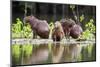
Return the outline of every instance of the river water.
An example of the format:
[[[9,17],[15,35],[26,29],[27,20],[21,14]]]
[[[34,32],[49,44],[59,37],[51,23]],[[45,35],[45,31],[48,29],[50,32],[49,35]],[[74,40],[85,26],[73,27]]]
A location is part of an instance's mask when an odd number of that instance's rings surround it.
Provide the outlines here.
[[[12,56],[11,54],[12,58],[12,65],[27,65],[34,64],[32,65],[39,64],[45,64],[60,63],[65,63],[76,62],[80,62],[95,61],[96,59],[96,43],[73,43],[69,44],[65,43],[60,43],[56,42],[58,43],[50,43],[46,44],[48,43],[44,44],[46,43],[42,44],[44,43],[40,44],[22,44],[24,45],[20,44],[22,45],[18,44],[13,44],[12,47],[12,54],[11,52]]]

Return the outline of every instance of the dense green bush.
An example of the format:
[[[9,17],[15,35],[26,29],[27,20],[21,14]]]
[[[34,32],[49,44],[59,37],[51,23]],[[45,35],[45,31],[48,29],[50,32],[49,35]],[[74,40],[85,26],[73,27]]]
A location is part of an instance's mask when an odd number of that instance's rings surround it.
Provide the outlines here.
[[[97,32],[94,31],[96,31],[95,27],[96,28],[94,24],[93,18],[92,20],[91,18],[89,22],[86,23],[88,24],[85,24],[85,28],[86,28],[82,35],[82,38],[85,39],[95,39],[95,35],[93,35]]]
[[[12,38],[32,38],[33,34],[32,35],[32,30],[29,24],[27,23],[23,24],[23,22],[18,18],[17,17],[16,22],[15,24],[12,24]]]

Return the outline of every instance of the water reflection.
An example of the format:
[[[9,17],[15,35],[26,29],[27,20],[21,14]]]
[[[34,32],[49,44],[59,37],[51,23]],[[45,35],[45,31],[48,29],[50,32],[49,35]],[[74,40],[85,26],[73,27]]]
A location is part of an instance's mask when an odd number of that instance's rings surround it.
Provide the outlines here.
[[[62,44],[61,46],[60,42],[58,45],[58,43],[52,47],[52,53],[51,51],[52,57],[52,59],[53,63],[66,62],[72,62],[77,61],[78,57],[80,54],[81,50],[81,46],[78,44],[68,44],[66,45]]]
[[[94,61],[96,60],[95,47],[96,49],[95,44],[70,44],[56,43],[48,43],[50,44],[45,44],[35,45],[37,44],[31,45],[32,47],[32,52],[30,52],[31,53],[30,56],[27,57],[23,55],[22,54],[26,54],[24,52],[26,51],[22,51],[22,53],[20,50],[21,54],[21,56],[19,57],[20,59],[19,61],[21,62],[17,63],[12,62],[12,64],[19,65],[34,64],[38,64],[53,63],[57,63],[66,62],[70,62],[85,61]],[[12,58],[13,61],[17,59],[16,58]],[[23,46],[25,45],[20,45]],[[29,49],[28,51],[29,53]],[[27,54],[29,54],[28,52]],[[22,47],[21,48],[22,50]]]
[[[27,64],[40,64],[44,62],[48,59],[49,54],[49,50],[47,45],[45,44],[40,44],[39,46],[34,48],[34,47],[33,45],[33,50],[32,54],[28,59],[24,58],[23,62],[24,61],[23,63],[24,65]]]
[[[81,47],[80,44],[71,44],[67,46],[64,48],[63,59],[62,57],[62,62],[73,62],[77,61],[78,57],[79,56],[81,51]]]
[[[62,56],[64,51],[64,46],[62,44],[58,43],[54,43],[53,45],[52,43],[52,49],[51,53],[52,57],[52,63],[56,63],[60,62]]]

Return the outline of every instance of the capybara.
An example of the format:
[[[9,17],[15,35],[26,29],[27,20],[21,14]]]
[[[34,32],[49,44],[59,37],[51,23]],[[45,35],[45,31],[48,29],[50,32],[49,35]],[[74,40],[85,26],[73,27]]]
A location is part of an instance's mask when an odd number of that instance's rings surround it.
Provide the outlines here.
[[[71,19],[63,19],[60,21],[62,24],[62,26],[66,37],[70,37],[71,35],[71,37],[76,39],[77,38],[81,35],[83,31],[81,26],[77,23],[75,23],[75,21]]]
[[[24,18],[25,21],[30,23],[31,27],[33,31],[33,34],[34,32],[42,38],[46,39],[49,38],[49,26],[46,20],[40,20],[33,16],[28,16]]]
[[[70,35],[70,31],[73,25],[75,25],[75,21],[71,19],[67,18],[68,19],[61,19],[60,21],[62,25],[65,35],[65,36],[67,39]]]
[[[60,22],[58,21],[56,21],[54,25],[54,28],[52,32],[52,37],[53,41],[61,41],[62,39],[63,37],[64,39],[64,34],[62,26]]]

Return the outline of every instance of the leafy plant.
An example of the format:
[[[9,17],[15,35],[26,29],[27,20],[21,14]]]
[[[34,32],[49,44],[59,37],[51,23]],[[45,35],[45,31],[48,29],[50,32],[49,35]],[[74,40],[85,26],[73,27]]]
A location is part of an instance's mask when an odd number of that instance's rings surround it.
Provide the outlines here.
[[[89,19],[91,20],[85,25],[86,30],[83,32],[82,37],[82,38],[86,39],[90,39],[95,38],[94,34],[92,33],[95,33],[95,25],[92,23],[94,23],[93,19]]]
[[[23,24],[23,22],[18,18],[17,17],[16,22],[15,24],[12,24],[12,38],[32,38],[33,34],[32,36],[32,31],[31,26],[27,23]]]
[[[23,33],[24,37],[29,38],[31,38],[33,34],[32,31],[31,26],[28,24],[25,25],[27,26],[23,26]]]
[[[49,37],[51,38],[53,27],[54,29],[54,23],[52,22],[50,22],[49,26],[50,32]]]
[[[94,21],[93,19],[89,19],[91,20],[85,25],[86,29],[88,29],[91,33],[95,33],[95,28],[96,28],[94,24],[93,25]]]
[[[82,22],[85,18],[83,14],[80,16],[80,22]]]

